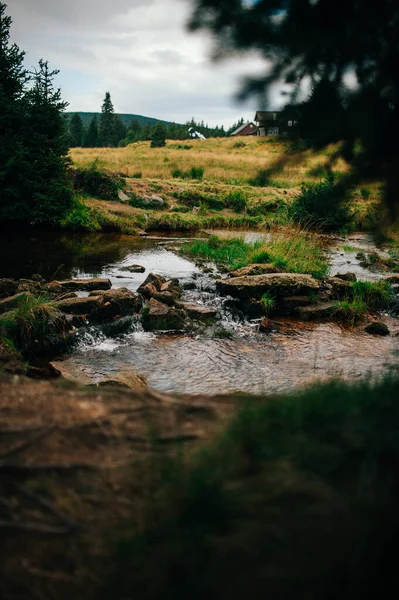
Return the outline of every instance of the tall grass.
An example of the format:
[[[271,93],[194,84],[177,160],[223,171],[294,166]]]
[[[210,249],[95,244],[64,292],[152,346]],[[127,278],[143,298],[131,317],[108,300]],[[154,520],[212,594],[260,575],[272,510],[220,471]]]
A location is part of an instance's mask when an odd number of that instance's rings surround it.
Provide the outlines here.
[[[125,535],[107,561],[112,567],[105,597],[177,600],[192,599],[226,600],[248,596],[257,600],[268,598],[290,600],[355,600],[378,597],[387,582],[397,585],[397,570],[399,523],[397,512],[397,491],[399,487],[399,444],[397,432],[399,427],[399,381],[389,379],[375,386],[363,382],[355,386],[335,383],[284,396],[245,400],[224,433],[209,447],[193,457],[177,451],[175,457],[152,462],[145,514],[130,535]]]
[[[297,231],[284,234],[276,234],[269,242],[259,241],[252,243],[247,243],[241,238],[235,238],[226,240],[213,236],[205,241],[197,241],[183,246],[182,250],[187,256],[209,260],[225,268],[232,270],[255,263],[271,263],[283,272],[307,273],[320,277],[327,274],[327,261],[324,251],[318,242],[302,232]]]

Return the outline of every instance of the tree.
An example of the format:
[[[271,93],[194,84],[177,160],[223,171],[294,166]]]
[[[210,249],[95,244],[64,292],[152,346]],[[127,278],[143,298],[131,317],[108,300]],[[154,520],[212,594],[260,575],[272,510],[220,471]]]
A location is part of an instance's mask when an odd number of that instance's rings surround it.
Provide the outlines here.
[[[94,115],[85,134],[84,139],[84,147],[90,148],[94,148],[98,146],[98,139],[99,135],[98,130],[98,121],[96,115]]]
[[[72,117],[70,121],[69,130],[70,128],[71,143],[72,147],[80,147],[83,145],[84,129],[83,122],[79,114],[75,113]]]
[[[222,57],[232,51],[255,51],[265,59],[265,73],[263,77],[247,79],[240,96],[255,95],[268,99],[275,83],[291,85],[290,101],[296,103],[305,81],[310,80],[314,87],[321,81],[329,81],[340,93],[345,102],[348,116],[348,125],[345,135],[345,155],[352,160],[359,174],[371,168],[385,178],[387,202],[398,205],[399,191],[398,147],[397,138],[399,131],[399,4],[394,0],[381,0],[377,2],[364,2],[358,0],[260,0],[249,2],[241,0],[195,0],[195,6],[190,25],[191,29],[206,28],[212,30],[218,40],[217,56]],[[351,89],[346,84],[348,75],[356,79],[357,88]],[[362,153],[355,153],[357,139],[361,141]],[[328,119],[328,112],[324,111],[324,118]]]
[[[26,110],[24,121],[24,144],[29,159],[20,196],[24,210],[24,217],[36,223],[40,222],[55,223],[65,214],[72,205],[73,195],[68,170],[70,166],[68,136],[66,119],[63,113],[68,104],[62,99],[60,90],[55,88],[53,82],[58,70],[50,71],[48,62],[40,60],[39,67],[32,76],[32,85],[25,95]]]
[[[161,122],[158,122],[155,126],[152,133],[151,147],[153,148],[157,148],[164,147],[166,144],[166,129],[165,125]]]
[[[24,110],[24,92],[26,83],[28,79],[28,72],[23,68],[24,52],[20,50],[16,44],[9,45],[10,29],[12,21],[10,17],[5,14],[6,5],[0,2],[0,218],[7,214],[9,208],[18,196],[21,177],[20,165],[25,161],[25,149],[22,142],[22,125]]]
[[[72,204],[72,195],[68,170],[69,165],[66,121],[63,112],[67,104],[61,100],[60,91],[53,88],[53,81],[56,71],[50,71],[46,62],[40,61],[38,70],[29,74],[23,67],[24,54],[16,45],[9,42],[11,18],[5,15],[6,5],[0,2],[0,220],[30,221],[30,223],[59,221]]]
[[[110,147],[113,145],[114,137],[114,108],[111,99],[110,93],[106,92],[102,107],[99,126],[99,142],[100,146],[105,147]]]
[[[113,144],[116,148],[120,142],[126,138],[127,130],[126,126],[124,124],[119,116],[120,115],[114,115],[113,128]]]

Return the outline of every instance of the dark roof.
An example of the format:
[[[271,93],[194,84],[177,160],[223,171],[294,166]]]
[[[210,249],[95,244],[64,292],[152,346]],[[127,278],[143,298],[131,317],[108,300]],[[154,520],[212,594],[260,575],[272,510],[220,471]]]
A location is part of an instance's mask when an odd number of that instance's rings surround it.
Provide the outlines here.
[[[252,125],[255,129],[256,126],[252,122],[248,122],[243,124],[230,134],[230,136],[232,136],[236,135],[246,128],[247,127]]]
[[[283,112],[281,111],[257,111],[255,115],[255,119],[253,120],[258,121],[267,120],[270,115],[275,114],[273,113],[280,114]]]

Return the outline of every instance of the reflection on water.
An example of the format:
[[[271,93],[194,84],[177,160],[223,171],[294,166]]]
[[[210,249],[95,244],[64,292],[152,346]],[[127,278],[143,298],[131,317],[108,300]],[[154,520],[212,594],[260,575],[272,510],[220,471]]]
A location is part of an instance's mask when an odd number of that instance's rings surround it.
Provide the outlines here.
[[[80,277],[101,276],[110,278],[115,287],[127,287],[134,291],[151,271],[170,277],[177,277],[183,282],[190,280],[196,282],[196,289],[186,292],[186,299],[218,308],[220,321],[217,327],[230,331],[231,339],[214,339],[212,327],[195,335],[157,335],[144,333],[137,324],[131,332],[116,339],[105,338],[98,330],[82,332],[80,345],[68,359],[71,366],[87,375],[95,383],[107,374],[123,370],[133,370],[145,376],[149,385],[163,391],[186,393],[226,393],[239,390],[254,393],[261,393],[285,390],[317,380],[341,377],[354,379],[377,376],[398,365],[399,338],[394,335],[384,338],[366,335],[361,329],[354,332],[342,328],[336,324],[314,324],[292,323],[269,335],[259,333],[257,322],[243,322],[226,308],[225,300],[217,295],[212,277],[202,274],[196,266],[168,250],[161,239],[141,238],[106,234],[85,235],[41,234],[34,235],[30,232],[24,236],[2,236],[0,243],[0,277],[28,277],[37,272],[50,279],[56,272],[58,277]],[[399,331],[398,319],[384,317],[393,334]],[[143,274],[131,273],[125,269],[134,264],[141,264],[147,271]],[[342,272],[346,265],[337,264],[333,254],[333,270]],[[352,263],[346,263],[348,270],[354,270]],[[346,259],[337,247],[340,259]]]

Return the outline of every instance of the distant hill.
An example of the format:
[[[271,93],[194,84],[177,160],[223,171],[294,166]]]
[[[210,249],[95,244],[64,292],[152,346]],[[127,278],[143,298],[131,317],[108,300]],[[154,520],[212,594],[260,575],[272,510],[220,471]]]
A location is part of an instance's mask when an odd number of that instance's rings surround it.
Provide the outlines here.
[[[129,126],[132,121],[136,119],[143,125],[150,124],[148,125],[154,126],[159,120],[169,126],[170,122],[165,120],[157,119],[150,117],[146,117],[141,115],[131,114],[118,114],[125,126]],[[99,120],[101,113],[87,112],[78,112],[78,113],[82,120],[85,127],[88,127],[93,117],[96,115]],[[68,119],[69,118],[76,113],[74,112],[67,112]]]

